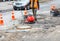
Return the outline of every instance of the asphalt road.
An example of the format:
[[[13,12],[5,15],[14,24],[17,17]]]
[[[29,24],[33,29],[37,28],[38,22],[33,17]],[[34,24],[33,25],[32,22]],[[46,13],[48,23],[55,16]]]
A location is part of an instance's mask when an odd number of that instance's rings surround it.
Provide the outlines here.
[[[41,2],[40,7],[41,11],[49,11],[50,10],[50,6],[53,5],[55,5],[58,9],[60,5],[60,1],[59,3],[60,0],[52,0],[52,1],[45,3],[42,4]]]
[[[35,29],[34,31],[32,30],[30,32],[15,32],[15,33],[5,33],[5,32],[0,32],[1,34],[0,35],[3,35],[5,38],[1,39],[1,37],[0,37],[0,41],[60,41],[60,17],[51,17],[51,16],[48,16],[49,13],[45,14],[45,12],[44,11],[49,11],[50,10],[50,5],[55,4],[58,5],[57,7],[59,7],[59,5],[60,3],[59,2],[60,0],[53,0],[53,1],[51,1],[50,3],[43,3],[43,4],[42,3],[40,7],[42,8],[40,10],[44,12],[44,14],[40,14],[40,16],[39,16],[40,18],[38,20],[35,24],[26,24],[32,27],[32,28],[44,28],[41,30],[41,29],[38,30]],[[10,18],[8,18],[8,17],[10,17],[11,14],[11,11],[10,12],[3,13],[4,18],[6,20],[6,22],[8,22],[8,20],[10,20]],[[19,15],[20,14],[20,11],[14,11],[15,13],[17,13],[16,15],[18,14]],[[21,19],[21,17],[17,19]],[[45,8],[45,7],[47,7]],[[7,17],[7,16],[9,16]],[[7,20],[7,19],[9,19]],[[57,3],[57,4],[56,3]],[[46,4],[46,5],[45,5]],[[31,11],[30,11],[31,12]],[[19,13],[19,14],[18,14]],[[16,17],[17,17],[17,16]],[[6,18],[7,18],[7,19]],[[7,23],[6,24],[7,24]]]

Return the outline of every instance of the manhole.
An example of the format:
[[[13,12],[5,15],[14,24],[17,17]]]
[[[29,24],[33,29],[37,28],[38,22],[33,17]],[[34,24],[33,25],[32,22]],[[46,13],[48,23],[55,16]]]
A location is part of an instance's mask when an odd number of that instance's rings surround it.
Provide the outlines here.
[[[27,25],[23,26],[19,26],[17,27],[17,31],[21,31],[22,33],[22,31],[25,32],[30,31],[31,27],[29,26],[25,26]]]

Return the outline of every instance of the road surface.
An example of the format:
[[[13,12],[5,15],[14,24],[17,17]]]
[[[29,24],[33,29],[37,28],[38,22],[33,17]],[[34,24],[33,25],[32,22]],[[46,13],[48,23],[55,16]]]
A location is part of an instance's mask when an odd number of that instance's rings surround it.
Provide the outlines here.
[[[40,16],[38,17],[40,17],[36,23],[34,24],[26,24],[24,25],[28,25],[32,27],[33,28],[44,28],[42,29],[38,29],[32,30],[28,32],[16,32],[12,33],[0,32],[0,36],[5,36],[3,37],[4,38],[0,37],[0,41],[60,41],[60,17],[50,17],[49,13],[50,7],[52,4],[56,4],[58,8],[60,4],[60,2],[59,4],[60,0],[54,0],[46,3],[40,4]],[[23,10],[22,12],[20,11],[14,11],[14,13],[16,17],[17,20],[16,21],[12,21],[11,19],[11,15],[12,11],[8,11],[10,12],[1,12],[2,15],[3,13],[3,18],[5,22],[5,26],[7,26],[7,28],[10,27],[14,26],[13,27],[15,26],[12,24],[16,23],[14,24],[19,24],[20,25],[20,23],[19,23],[21,19],[22,21],[23,19],[24,18],[20,16],[23,16]],[[0,25],[0,29],[3,29],[5,27],[1,27]],[[32,13],[30,9],[28,13]],[[48,11],[48,12],[47,13],[47,11]],[[42,13],[43,13],[43,14],[42,15]],[[18,22],[17,23],[17,21],[18,21]]]

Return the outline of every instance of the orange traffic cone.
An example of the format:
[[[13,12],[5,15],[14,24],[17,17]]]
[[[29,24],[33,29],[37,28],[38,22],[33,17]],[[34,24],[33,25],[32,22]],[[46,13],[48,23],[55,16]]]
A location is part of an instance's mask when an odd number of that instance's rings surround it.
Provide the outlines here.
[[[4,20],[2,18],[2,14],[0,14],[0,25],[4,25]]]
[[[26,21],[27,14],[27,9],[25,7],[24,13],[24,17],[25,23],[27,20]]]
[[[15,20],[14,9],[12,12],[12,20]]]
[[[25,15],[27,15],[27,9],[25,7],[24,14]]]

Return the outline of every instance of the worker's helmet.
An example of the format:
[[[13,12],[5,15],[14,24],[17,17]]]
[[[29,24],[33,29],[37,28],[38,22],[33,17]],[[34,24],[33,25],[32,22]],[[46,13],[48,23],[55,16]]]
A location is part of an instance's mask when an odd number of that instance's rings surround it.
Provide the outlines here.
[[[51,11],[52,10],[56,9],[55,5],[52,5],[51,7]]]
[[[27,19],[28,22],[34,22],[35,19],[34,16],[28,16]]]

